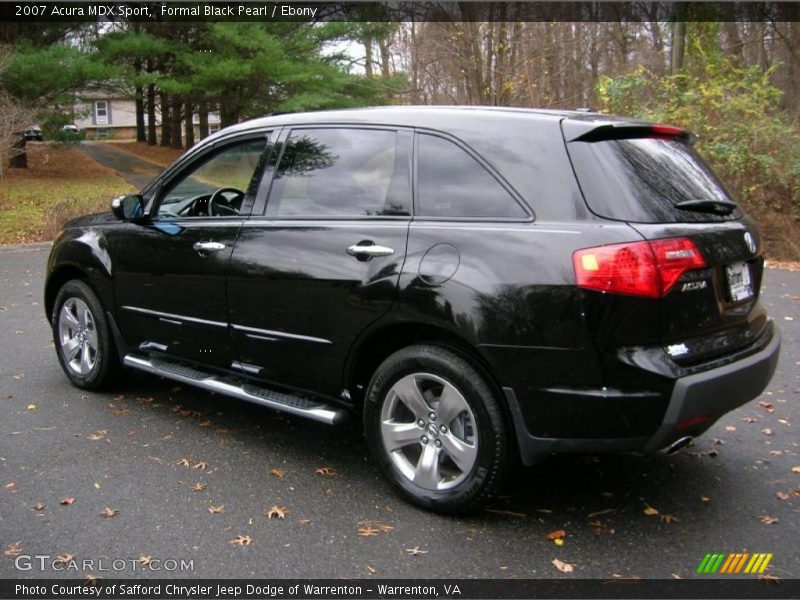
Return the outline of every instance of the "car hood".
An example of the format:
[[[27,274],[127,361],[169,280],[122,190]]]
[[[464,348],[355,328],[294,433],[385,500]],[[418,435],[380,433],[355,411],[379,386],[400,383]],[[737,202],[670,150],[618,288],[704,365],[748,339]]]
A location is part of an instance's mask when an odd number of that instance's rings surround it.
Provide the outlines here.
[[[68,221],[64,226],[64,228],[77,228],[97,226],[106,225],[120,222],[110,211],[106,212],[81,216]]]

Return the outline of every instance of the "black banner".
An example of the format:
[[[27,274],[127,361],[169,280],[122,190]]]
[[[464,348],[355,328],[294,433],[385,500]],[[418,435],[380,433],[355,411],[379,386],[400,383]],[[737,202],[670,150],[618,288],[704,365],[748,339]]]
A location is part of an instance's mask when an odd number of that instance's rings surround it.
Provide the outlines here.
[[[590,598],[594,599],[619,598],[625,599],[718,598],[734,599],[743,598],[797,598],[800,594],[800,579],[787,580],[746,578],[699,578],[678,580],[615,579],[605,580],[573,579],[555,580],[452,580],[440,579],[418,580],[327,580],[308,579],[238,580],[205,579],[145,580],[103,579],[89,580],[0,580],[0,599],[52,599],[77,600],[97,598],[116,599],[240,599],[247,598],[280,600],[321,599],[419,599],[438,598],[455,599]]]
[[[79,22],[264,21],[316,22],[329,20],[375,22],[525,21],[530,22],[575,22],[704,21],[713,22],[736,21],[800,21],[800,2],[589,2],[523,1],[501,2],[296,2],[263,2],[256,0],[241,2],[216,1],[174,2],[106,2],[33,1],[0,3],[0,21]]]

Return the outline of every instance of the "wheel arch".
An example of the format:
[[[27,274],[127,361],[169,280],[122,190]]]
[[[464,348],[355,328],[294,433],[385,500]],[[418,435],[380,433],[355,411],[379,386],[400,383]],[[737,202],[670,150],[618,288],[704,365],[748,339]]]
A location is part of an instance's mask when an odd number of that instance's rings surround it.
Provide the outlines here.
[[[518,451],[513,418],[500,382],[493,366],[468,339],[453,331],[435,324],[420,322],[403,322],[401,323],[388,323],[372,329],[357,342],[347,361],[344,380],[346,389],[350,391],[353,407],[358,410],[362,409],[367,385],[378,366],[391,354],[405,347],[418,344],[433,344],[442,346],[469,361],[484,377],[495,392],[498,402],[502,408],[508,437],[514,451]]]

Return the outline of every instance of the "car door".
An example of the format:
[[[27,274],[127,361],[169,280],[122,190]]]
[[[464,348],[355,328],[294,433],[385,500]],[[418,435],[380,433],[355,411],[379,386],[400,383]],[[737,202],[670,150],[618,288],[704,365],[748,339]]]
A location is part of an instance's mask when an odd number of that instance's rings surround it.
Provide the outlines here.
[[[348,348],[362,330],[389,310],[394,300],[405,255],[411,203],[410,160],[413,135],[410,131],[376,127],[295,127],[284,132],[281,155],[275,170],[264,215],[250,217],[243,227],[232,256],[228,282],[228,299],[232,331],[243,371],[272,382],[331,395],[340,394],[343,364]]]
[[[124,338],[144,352],[162,354],[215,367],[228,368],[236,358],[228,328],[225,283],[227,268],[237,235],[254,202],[261,172],[271,148],[267,131],[224,140],[168,172],[156,186],[158,190],[150,208],[150,218],[142,224],[128,224],[117,241],[115,256],[115,299],[119,326]]]

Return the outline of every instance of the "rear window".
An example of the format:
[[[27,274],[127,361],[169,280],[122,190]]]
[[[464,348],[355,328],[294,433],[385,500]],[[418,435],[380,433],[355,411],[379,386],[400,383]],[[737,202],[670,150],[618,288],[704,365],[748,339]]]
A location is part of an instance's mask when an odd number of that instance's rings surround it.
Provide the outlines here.
[[[637,138],[592,142],[573,142],[568,144],[569,153],[585,198],[592,212],[605,218],[644,223],[683,222],[701,222],[734,220],[743,217],[738,207],[727,215],[711,212],[701,212],[676,208],[675,203],[702,200],[733,202],[732,198],[704,160],[687,143],[661,138]]]

